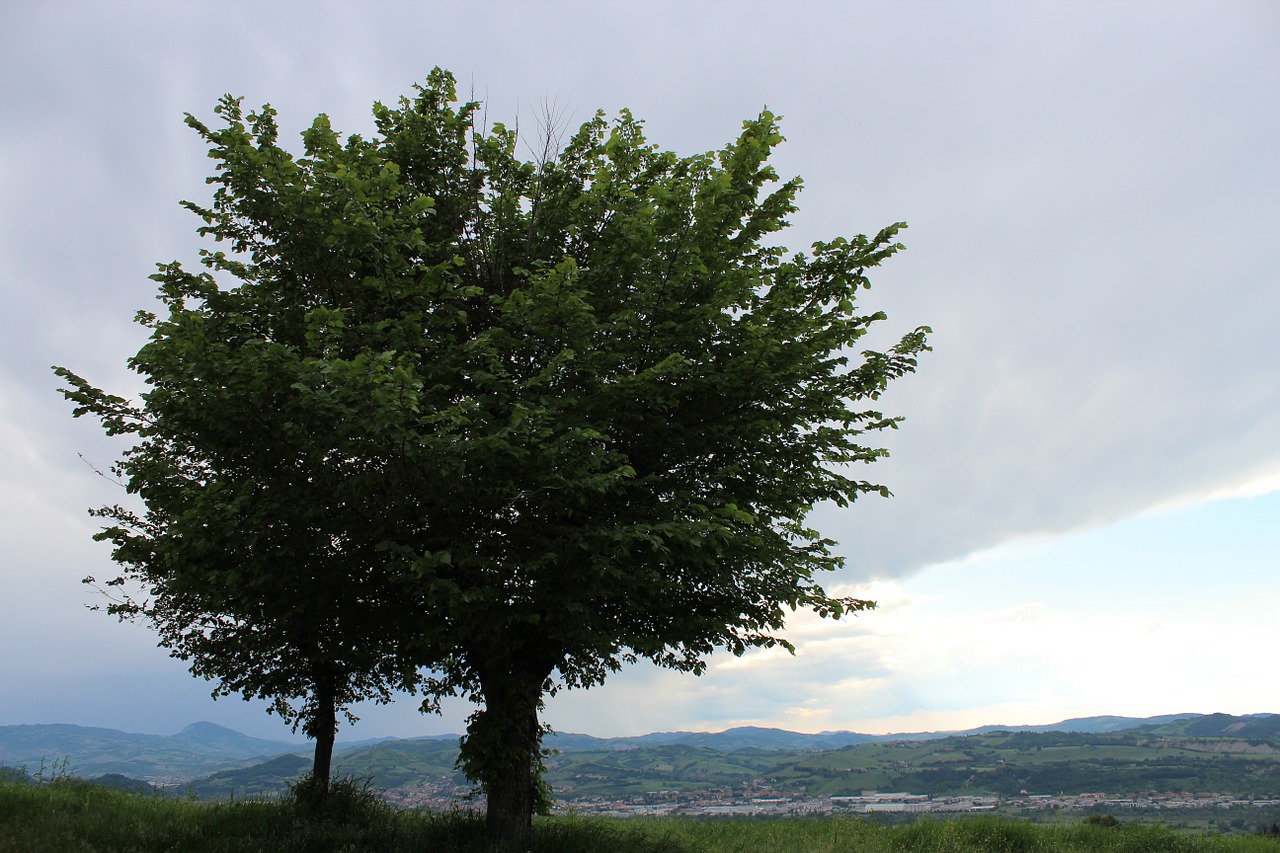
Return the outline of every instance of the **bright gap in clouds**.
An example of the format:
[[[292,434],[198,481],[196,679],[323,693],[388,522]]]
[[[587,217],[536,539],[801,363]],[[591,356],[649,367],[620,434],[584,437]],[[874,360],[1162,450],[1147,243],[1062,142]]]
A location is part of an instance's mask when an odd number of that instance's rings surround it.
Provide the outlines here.
[[[1078,716],[1279,712],[1268,662],[1280,640],[1280,524],[1280,490],[1163,510],[1086,532],[1013,544],[958,561],[930,567],[906,579],[832,589],[834,593],[877,599],[877,610],[836,624],[802,614],[793,617],[788,636],[797,644],[796,656],[769,649],[738,658],[718,654],[703,678],[639,669],[623,673],[594,691],[567,693],[549,703],[547,719],[557,730],[616,736],[656,730],[720,730],[737,725],[763,725],[801,731],[848,730],[872,733],[956,730],[988,724],[1044,724]]]
[[[962,561],[934,567],[904,581],[872,585],[855,591],[880,600],[883,606],[858,626],[885,666],[881,699],[848,697],[872,717],[857,727],[872,731],[962,728],[985,724],[1038,724],[1076,716],[1111,714],[1137,716],[1184,712],[1257,712],[1278,711],[1265,660],[1280,638],[1280,589],[1275,585],[1280,558],[1280,490],[1261,495],[1226,499],[1144,515],[1108,527],[1064,537],[1006,546]]]

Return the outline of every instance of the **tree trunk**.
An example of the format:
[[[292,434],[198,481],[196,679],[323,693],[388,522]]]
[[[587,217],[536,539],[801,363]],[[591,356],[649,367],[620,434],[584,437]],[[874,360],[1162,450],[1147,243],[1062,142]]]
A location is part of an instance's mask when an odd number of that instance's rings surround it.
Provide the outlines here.
[[[486,835],[490,844],[526,847],[531,837],[532,817],[539,800],[537,771],[540,767],[541,731],[538,716],[546,673],[512,672],[503,671],[480,676],[485,706],[472,717],[462,749],[463,765],[469,777],[482,785],[487,800]]]
[[[532,757],[529,751],[524,751],[519,755],[515,755],[501,767],[495,768],[487,787],[486,835],[490,842],[526,847],[531,837],[534,800]]]
[[[336,703],[332,684],[326,679],[318,679],[316,687],[316,707],[314,715],[307,723],[307,732],[315,741],[315,748],[312,773],[312,781],[315,790],[322,799],[328,792],[331,776],[331,764],[337,726]]]
[[[335,732],[330,728],[327,733],[323,732],[316,737],[312,775],[317,784],[325,790],[329,787],[331,775],[331,763],[335,737]]]

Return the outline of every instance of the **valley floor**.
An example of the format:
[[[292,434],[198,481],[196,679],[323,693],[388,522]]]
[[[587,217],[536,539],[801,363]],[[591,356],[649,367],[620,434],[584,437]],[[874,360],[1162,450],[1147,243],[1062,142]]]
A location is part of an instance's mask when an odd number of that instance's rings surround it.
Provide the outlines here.
[[[574,797],[557,791],[556,813],[625,817],[646,816],[743,817],[899,815],[939,814],[950,815],[995,812],[1025,816],[1062,812],[1131,814],[1159,820],[1161,814],[1214,811],[1229,814],[1280,815],[1280,799],[1241,797],[1227,794],[1174,792],[1142,792],[1134,794],[1089,793],[1076,795],[968,796],[937,797],[903,792],[866,792],[858,796],[809,797],[762,785],[683,791],[655,791],[616,797],[593,795]],[[437,783],[400,787],[383,792],[383,799],[400,808],[424,808],[442,811],[459,808],[468,789],[446,779]]]

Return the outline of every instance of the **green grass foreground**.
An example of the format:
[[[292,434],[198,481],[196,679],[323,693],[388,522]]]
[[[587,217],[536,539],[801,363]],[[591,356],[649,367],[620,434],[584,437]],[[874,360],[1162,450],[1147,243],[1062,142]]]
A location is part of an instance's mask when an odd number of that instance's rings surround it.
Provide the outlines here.
[[[481,822],[465,815],[399,812],[360,794],[342,802],[338,819],[314,820],[296,801],[248,801],[209,805],[123,793],[77,780],[61,780],[47,785],[0,783],[0,851],[86,851],[213,853],[353,853],[357,851],[443,853],[484,850]],[[990,817],[919,821],[897,827],[844,818],[699,820],[674,818],[620,820],[559,816],[537,821],[531,850],[540,853],[883,853],[966,853],[972,851],[1070,853],[1279,853],[1280,840],[1262,836],[1193,836],[1152,825],[1092,826],[1082,823],[1044,826]]]

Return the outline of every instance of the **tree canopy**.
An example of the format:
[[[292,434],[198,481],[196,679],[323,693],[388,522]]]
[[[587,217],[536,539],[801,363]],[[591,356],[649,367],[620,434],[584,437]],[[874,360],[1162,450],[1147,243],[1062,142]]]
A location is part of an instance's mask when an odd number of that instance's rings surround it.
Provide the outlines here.
[[[898,424],[869,404],[928,347],[922,326],[882,353],[855,348],[882,313],[857,310],[867,271],[900,250],[897,223],[870,237],[835,238],[794,255],[772,241],[794,211],[799,179],[780,181],[767,159],[782,139],[776,117],[765,110],[720,151],[683,157],[649,143],[632,114],[595,115],[562,144],[549,125],[526,160],[515,128],[480,126],[478,103],[458,103],[452,76],[437,69],[410,99],[374,107],[375,135],[340,138],[322,114],[303,134],[302,157],[283,149],[271,107],[246,114],[235,97],[221,100],[217,129],[188,116],[217,164],[211,203],[184,202],[222,248],[202,250],[200,272],[165,263],[155,275],[168,316],[139,315],[153,336],[130,364],[150,385],[136,404],[107,394],[65,369],[66,395],[113,432],[137,436],[117,468],[147,509],[103,508],[122,575],[110,583],[140,582],[150,599],[117,612],[156,621],[163,642],[229,691],[304,701],[301,720],[314,719],[320,672],[337,686],[336,705],[401,688],[423,689],[428,707],[442,694],[463,693],[483,704],[470,721],[462,755],[463,768],[486,792],[494,837],[519,838],[539,802],[540,706],[548,691],[593,685],[637,658],[699,673],[713,650],[782,645],[786,615],[801,607],[835,618],[871,603],[828,596],[817,578],[842,564],[832,541],[805,523],[813,506],[888,490],[854,475],[851,466],[884,456],[864,436]]]

